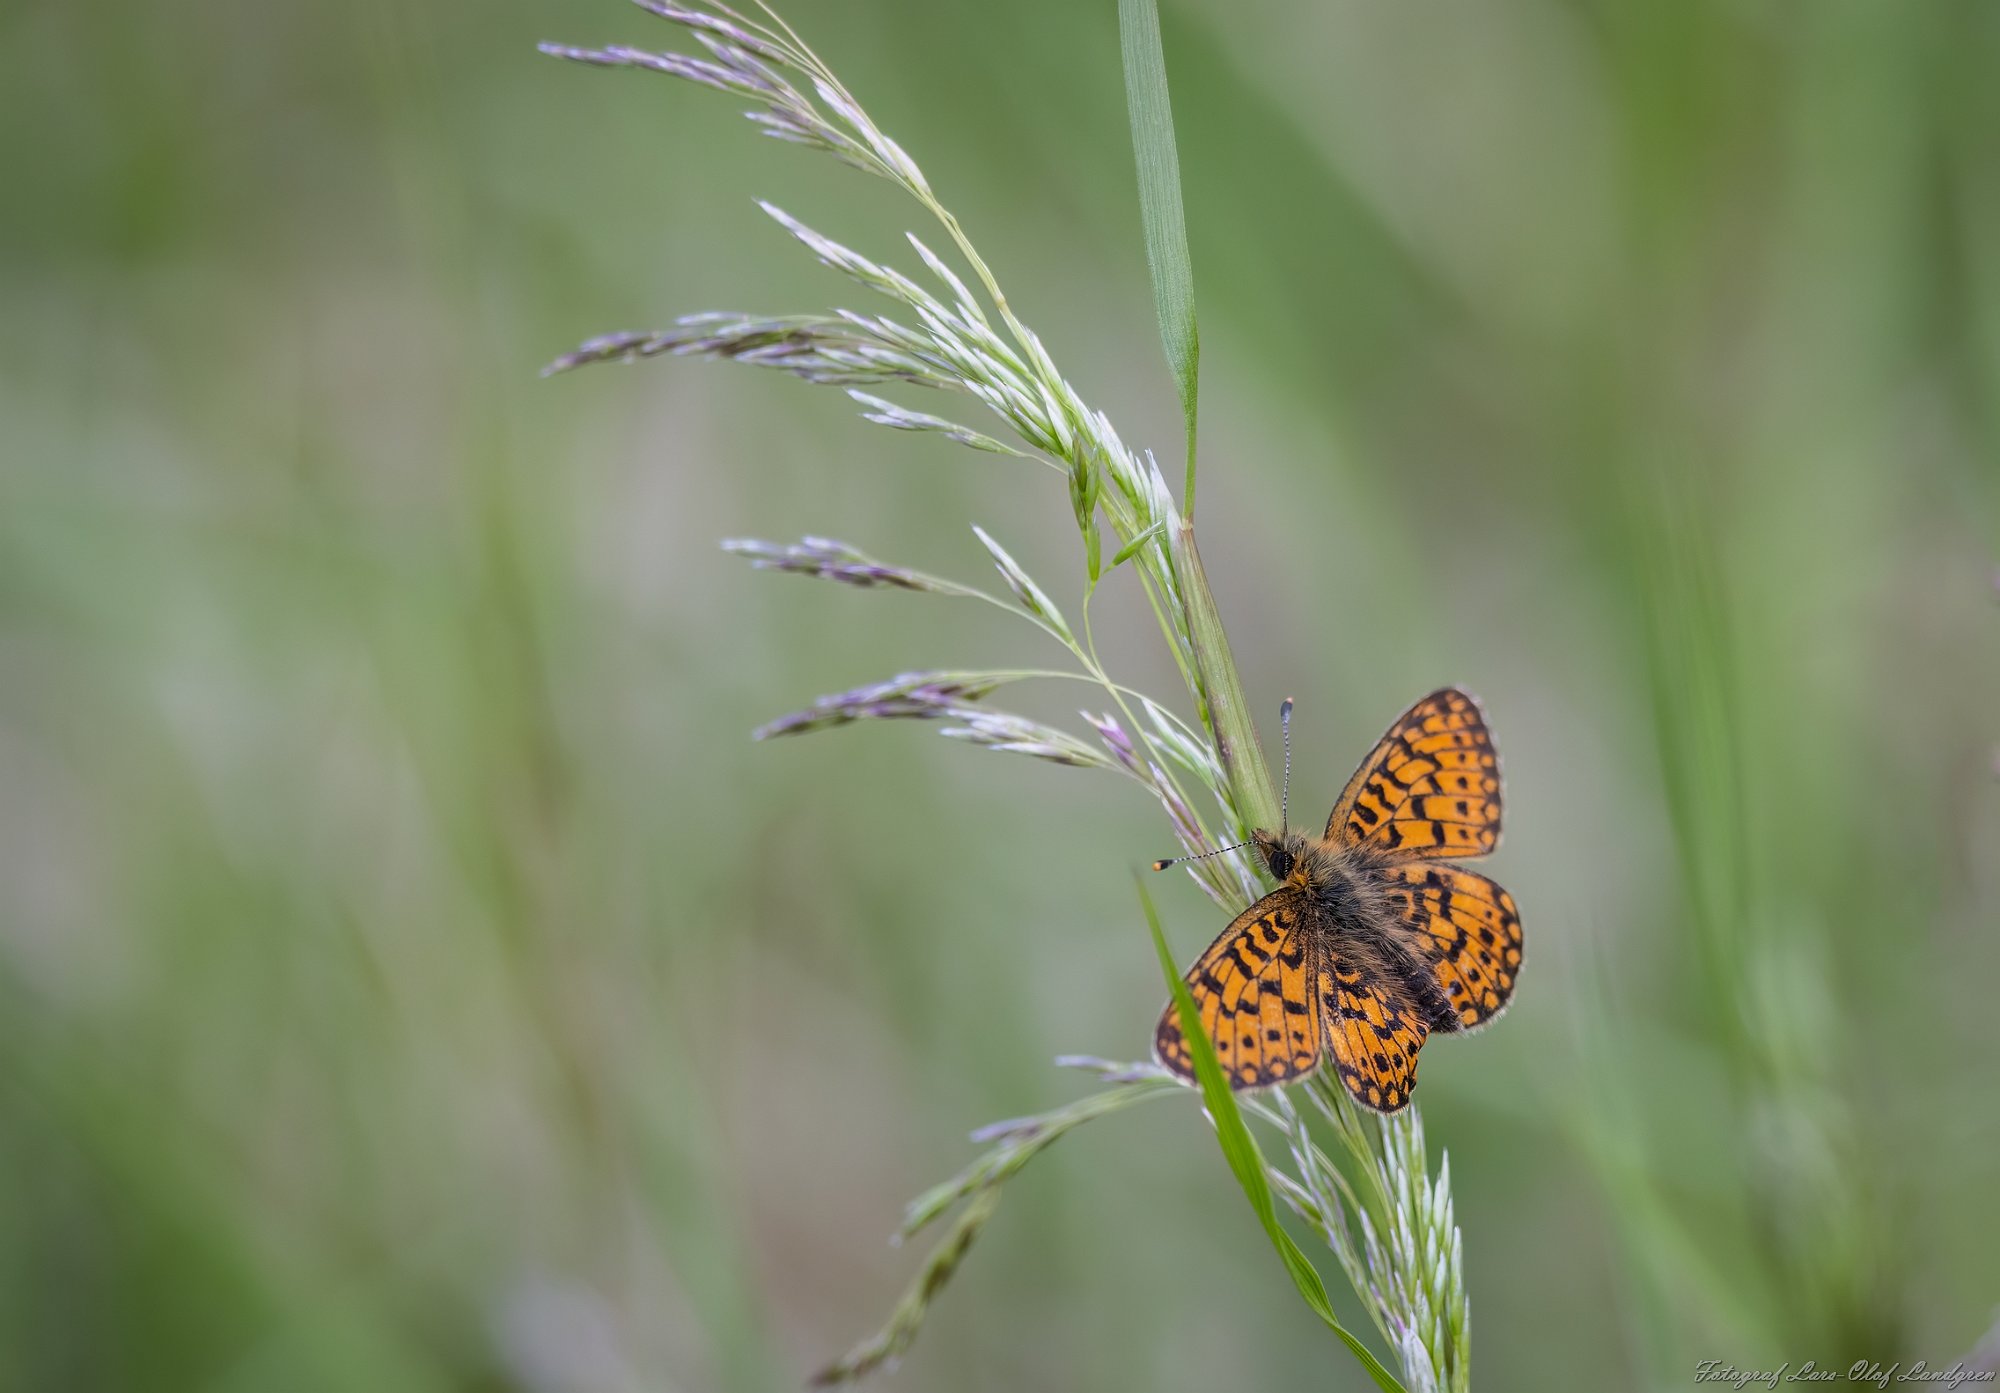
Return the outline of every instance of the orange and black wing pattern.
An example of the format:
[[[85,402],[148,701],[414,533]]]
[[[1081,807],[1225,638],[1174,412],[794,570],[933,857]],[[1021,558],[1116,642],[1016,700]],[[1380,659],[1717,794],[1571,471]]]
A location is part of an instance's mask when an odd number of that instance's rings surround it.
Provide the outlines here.
[[[1325,1027],[1327,1051],[1340,1081],[1357,1103],[1375,1112],[1395,1113],[1408,1104],[1414,1087],[1418,1053],[1429,1031],[1405,988],[1368,956],[1351,954],[1329,947],[1316,971],[1316,993]]]
[[[1420,700],[1397,720],[1358,768],[1333,810],[1325,834],[1328,840],[1403,857],[1435,859],[1481,856],[1497,847],[1501,828],[1501,781],[1494,745],[1476,700],[1454,688],[1444,688]]]
[[[1222,1069],[1234,1089],[1256,1088],[1292,1081],[1313,1071],[1320,1048],[1319,1002],[1308,989],[1309,932],[1304,917],[1308,909],[1303,892],[1285,886],[1255,903],[1226,929],[1188,972],[1186,980]],[[1156,1029],[1156,1054],[1163,1065],[1184,1078],[1194,1079],[1193,1062],[1174,1001],[1169,1000]]]
[[[1503,1010],[1513,993],[1523,953],[1523,932],[1513,898],[1493,881],[1461,867],[1416,861],[1391,865],[1381,873],[1386,898],[1407,946],[1432,970],[1463,1030],[1475,1029],[1488,1023]]]

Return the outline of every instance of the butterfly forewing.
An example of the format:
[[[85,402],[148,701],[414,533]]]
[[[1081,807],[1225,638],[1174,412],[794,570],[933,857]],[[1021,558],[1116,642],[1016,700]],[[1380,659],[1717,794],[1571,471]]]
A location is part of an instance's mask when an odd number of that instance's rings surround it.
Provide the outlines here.
[[[1320,1032],[1317,1002],[1308,990],[1308,938],[1305,895],[1286,886],[1260,900],[1230,924],[1187,974],[1187,982],[1223,1071],[1235,1088],[1253,1088],[1293,1080],[1310,1072],[1318,1060]],[[1193,1063],[1174,1002],[1169,1001],[1156,1029],[1156,1052],[1163,1065],[1186,1078],[1194,1078]]]
[[[1485,855],[1498,844],[1501,822],[1501,793],[1498,763],[1491,737],[1476,701],[1456,688],[1445,688],[1420,700],[1395,722],[1352,777],[1330,816],[1325,835],[1329,840],[1397,855],[1429,859]]]

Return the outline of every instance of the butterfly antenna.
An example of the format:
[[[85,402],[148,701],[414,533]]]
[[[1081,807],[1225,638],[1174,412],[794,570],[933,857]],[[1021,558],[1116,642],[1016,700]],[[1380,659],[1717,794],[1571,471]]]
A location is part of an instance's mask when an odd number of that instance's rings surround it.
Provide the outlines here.
[[[1153,870],[1161,871],[1182,863],[1207,859],[1233,851],[1249,844],[1248,842],[1240,842],[1230,846],[1203,853],[1158,860],[1153,863]]]
[[[1281,798],[1281,827],[1288,835],[1288,810],[1289,778],[1291,759],[1290,720],[1294,702],[1288,697],[1281,704],[1281,724],[1283,736],[1284,765]]]

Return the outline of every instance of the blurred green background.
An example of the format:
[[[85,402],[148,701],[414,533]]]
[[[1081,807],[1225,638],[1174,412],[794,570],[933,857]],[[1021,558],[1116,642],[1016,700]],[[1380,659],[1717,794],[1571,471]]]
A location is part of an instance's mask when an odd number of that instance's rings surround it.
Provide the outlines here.
[[[884,1245],[904,1199],[970,1159],[969,1129],[1085,1092],[1054,1054],[1142,1055],[1162,994],[1127,869],[1173,847],[1158,813],[1101,776],[992,756],[893,725],[755,746],[749,728],[824,693],[915,667],[1049,661],[998,614],[757,574],[715,549],[721,536],[835,535],[886,558],[977,581],[981,521],[1070,606],[1081,578],[1066,497],[1038,469],[867,426],[839,394],[733,368],[670,361],[539,382],[537,366],[583,337],[707,308],[808,311],[858,299],[756,212],[753,194],[910,270],[893,189],[754,134],[715,93],[539,58],[535,40],[682,46],[678,31],[617,3],[84,4],[13,6],[0,27],[0,1387],[22,1390],[611,1390],[788,1388],[882,1318],[921,1256]],[[1403,703],[1449,680],[1484,696],[1508,765],[1509,837],[1490,868],[1522,904],[1531,966],[1501,1026],[1427,1052],[1422,1095],[1433,1146],[1450,1149],[1482,1387],[1686,1388],[1697,1361],[1956,1359],[2000,1303],[1994,982],[2000,981],[2000,620],[1992,571],[2000,527],[2000,10],[1987,3],[1185,0],[1164,13],[1204,334],[1203,549],[1254,702],[1298,697],[1295,805],[1320,808]],[[1111,0],[799,0],[787,13],[931,176],[1074,383],[1168,462],[1180,435],[1146,285]],[[892,1386],[935,1390],[1362,1387],[1363,1377],[1292,1295],[1191,1103],[1170,1099],[1084,1128],[1020,1177]],[[1178,695],[1149,623],[1123,583],[1098,602],[1106,656],[1137,686]],[[1162,889],[1175,951],[1191,956],[1221,924],[1179,879]],[[1060,719],[1082,688],[1030,699]]]

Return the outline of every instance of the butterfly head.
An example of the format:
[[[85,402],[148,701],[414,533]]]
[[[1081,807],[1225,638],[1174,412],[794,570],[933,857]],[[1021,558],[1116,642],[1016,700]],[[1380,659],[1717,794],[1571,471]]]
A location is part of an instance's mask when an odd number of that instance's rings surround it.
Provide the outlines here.
[[[1301,833],[1287,831],[1277,834],[1259,828],[1253,834],[1253,840],[1272,877],[1281,883],[1305,885],[1312,860],[1312,839]]]

